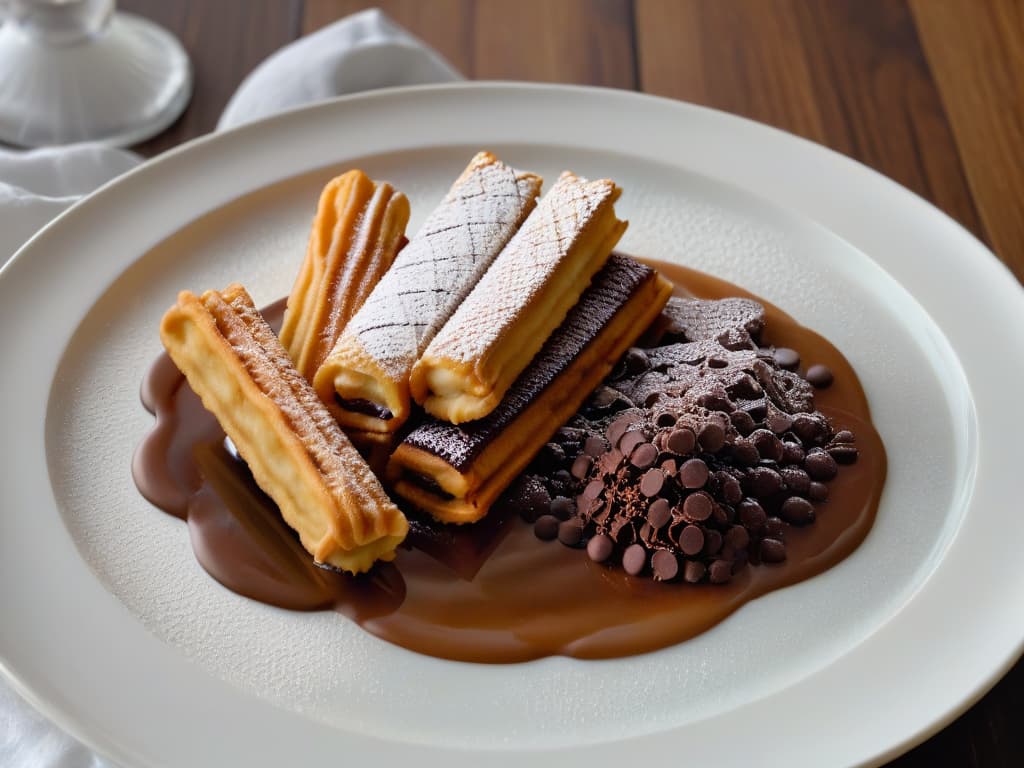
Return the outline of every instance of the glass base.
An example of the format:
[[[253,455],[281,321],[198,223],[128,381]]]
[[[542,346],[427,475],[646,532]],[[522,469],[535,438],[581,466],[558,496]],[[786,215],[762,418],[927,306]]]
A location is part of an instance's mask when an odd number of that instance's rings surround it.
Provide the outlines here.
[[[182,45],[166,29],[132,14],[116,13],[102,32],[69,45],[55,45],[30,34],[11,21],[0,27],[0,141],[26,147],[83,142],[96,142],[111,146],[125,146],[140,142],[164,130],[182,113],[192,94],[192,68]]]

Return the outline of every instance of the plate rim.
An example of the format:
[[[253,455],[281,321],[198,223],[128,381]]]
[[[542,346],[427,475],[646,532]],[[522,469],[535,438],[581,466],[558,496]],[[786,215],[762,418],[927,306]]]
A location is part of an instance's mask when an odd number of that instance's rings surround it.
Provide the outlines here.
[[[155,173],[202,147],[220,142],[239,141],[260,131],[275,131],[282,125],[334,110],[344,120],[344,110],[352,105],[376,100],[403,99],[410,94],[480,91],[489,91],[501,94],[516,92],[527,99],[539,94],[572,94],[586,99],[631,101],[660,104],[657,109],[679,110],[678,116],[694,115],[762,132],[766,129],[779,139],[798,147],[797,152],[813,158],[817,166],[835,164],[848,172],[851,167],[868,173],[872,184],[883,182],[903,197],[904,204],[915,207],[925,206],[924,215],[933,219],[937,213],[946,227],[953,226],[977,254],[986,253],[987,279],[1008,280],[1016,286],[1016,311],[1024,317],[1024,291],[1006,266],[969,232],[943,212],[887,178],[851,159],[801,138],[750,120],[707,108],[634,92],[589,87],[516,83],[478,82],[396,88],[353,95],[299,108],[222,133],[197,138],[157,157],[104,186],[63,213],[34,236],[0,270],[0,291],[13,280],[9,276],[17,270],[30,269],[19,265],[28,261],[28,255],[59,230],[91,207],[100,204],[114,190],[123,189],[128,180]],[[889,759],[938,731],[974,703],[1014,664],[1024,648],[1024,636],[1018,635],[1016,644],[1003,649],[1002,660],[989,674],[959,696],[960,702],[922,729],[878,752],[863,765]],[[117,747],[87,731],[66,709],[67,702],[56,703],[60,696],[38,694],[9,666],[4,648],[0,645],[0,669],[20,692],[49,717],[98,751],[117,754]],[[830,230],[834,229],[803,210],[795,209],[798,215],[810,218]],[[134,262],[134,256],[124,266]]]

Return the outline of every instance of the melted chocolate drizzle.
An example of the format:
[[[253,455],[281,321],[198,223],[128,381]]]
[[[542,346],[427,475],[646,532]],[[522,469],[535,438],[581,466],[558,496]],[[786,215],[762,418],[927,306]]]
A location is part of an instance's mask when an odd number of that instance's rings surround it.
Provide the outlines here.
[[[381,638],[417,652],[455,660],[496,663],[519,662],[550,655],[596,658],[620,657],[654,650],[691,638],[713,626],[751,599],[816,575],[843,559],[861,543],[873,523],[886,473],[885,450],[872,423],[865,395],[851,366],[833,345],[759,298],[767,313],[766,342],[799,350],[804,360],[827,364],[835,374],[835,384],[815,395],[817,406],[841,428],[854,430],[861,456],[856,464],[842,468],[814,525],[787,533],[788,560],[780,566],[747,567],[725,586],[663,584],[591,562],[582,551],[537,542],[531,525],[494,513],[472,526],[443,526],[410,513],[410,534],[393,563],[378,564],[370,573],[355,577],[318,568],[276,511],[276,506],[254,483],[247,468],[224,448],[224,433],[165,354],[155,362],[142,384],[142,403],[157,416],[155,427],[140,445],[133,460],[133,475],[142,495],[164,511],[187,521],[194,551],[200,564],[225,587],[252,599],[294,610],[337,610]],[[734,296],[757,298],[730,283],[678,266],[658,263],[654,265],[677,286],[677,294],[712,299]],[[285,306],[283,300],[267,308],[264,315],[277,328]]]

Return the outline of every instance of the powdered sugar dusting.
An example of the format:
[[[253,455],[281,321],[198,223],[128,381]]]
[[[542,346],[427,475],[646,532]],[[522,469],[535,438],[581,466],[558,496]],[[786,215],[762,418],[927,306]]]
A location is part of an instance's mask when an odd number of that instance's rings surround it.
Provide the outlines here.
[[[497,408],[484,418],[457,426],[430,417],[407,436],[406,443],[436,455],[463,472],[478,454],[525,410],[583,351],[643,284],[653,276],[653,270],[625,256],[612,255],[603,270],[596,275],[592,284],[527,368],[512,385]]]
[[[535,205],[541,182],[539,177],[518,172],[487,153],[479,153],[396,259],[349,324],[346,335],[350,332],[358,338],[366,352],[395,380],[405,379],[425,348],[484,273]]]
[[[478,359],[513,327],[517,320],[565,260],[575,241],[603,207],[612,203],[616,194],[616,185],[608,179],[589,181],[566,171],[542,200],[491,267],[434,340],[429,349],[429,355],[467,362]]]

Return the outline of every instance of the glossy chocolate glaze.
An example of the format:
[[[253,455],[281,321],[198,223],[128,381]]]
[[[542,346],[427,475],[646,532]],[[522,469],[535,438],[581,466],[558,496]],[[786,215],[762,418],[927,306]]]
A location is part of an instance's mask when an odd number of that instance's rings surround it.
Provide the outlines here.
[[[609,658],[647,652],[689,639],[713,626],[753,598],[816,575],[843,559],[861,543],[873,523],[886,472],[885,450],[871,422],[866,397],[851,366],[833,346],[774,307],[734,285],[702,273],[669,264],[653,264],[677,285],[677,294],[711,298],[746,295],[763,302],[768,312],[764,342],[797,349],[807,364],[824,363],[835,372],[835,384],[815,395],[818,407],[840,428],[854,431],[861,456],[856,464],[842,467],[813,526],[787,531],[788,560],[783,565],[748,567],[723,586],[656,582],[591,562],[582,551],[536,540],[531,525],[494,514],[472,526],[441,526],[412,518],[410,535],[393,564],[378,564],[369,575],[352,577],[318,568],[279,516],[273,503],[255,486],[245,466],[232,458],[223,445],[223,433],[166,355],[154,364],[142,386],[143,404],[158,417],[155,427],[136,451],[132,471],[142,495],[167,512],[187,520],[196,558],[213,577],[235,592],[266,603],[295,610],[336,609],[381,638],[420,653],[463,661],[503,663],[559,654],[582,658]],[[267,319],[277,327],[285,303],[279,302],[266,310]]]

